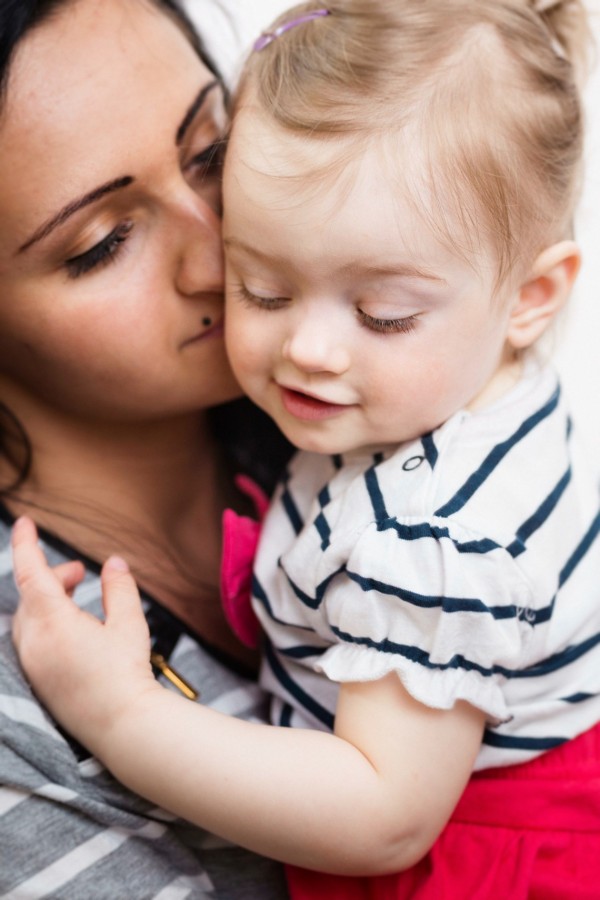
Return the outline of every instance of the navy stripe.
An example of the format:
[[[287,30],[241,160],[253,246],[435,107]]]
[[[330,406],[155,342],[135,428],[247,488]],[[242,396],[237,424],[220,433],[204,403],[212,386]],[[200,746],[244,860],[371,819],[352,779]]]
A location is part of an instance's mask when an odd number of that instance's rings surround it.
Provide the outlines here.
[[[556,506],[571,480],[572,472],[570,466],[552,491],[530,518],[523,523],[518,529],[516,533],[516,539],[507,547],[507,551],[515,558],[526,549],[525,544],[529,537],[544,524]]]
[[[325,592],[331,582],[334,578],[345,570],[345,566],[342,566],[328,575],[316,588],[316,596],[312,597],[304,592],[292,579],[285,570],[280,559],[279,565],[295,595],[304,605],[314,610],[318,609],[322,603]]]
[[[423,595],[395,585],[390,585],[372,578],[365,577],[349,570],[343,565],[328,575],[316,588],[315,596],[309,595],[298,586],[285,569],[280,559],[279,565],[296,597],[308,608],[316,611],[321,606],[327,589],[334,578],[344,573],[365,592],[375,591],[386,596],[392,596],[423,609],[440,609],[445,613],[456,613],[463,612],[479,614],[489,614],[494,620],[523,619],[532,627],[550,619],[554,610],[555,598],[546,606],[535,610],[521,607],[514,604],[492,606],[488,606],[480,598],[464,598],[430,595]],[[264,598],[257,596],[266,607],[272,620],[279,621],[273,614],[271,607],[263,591]]]
[[[281,502],[296,535],[300,533],[303,527],[303,521],[287,487],[282,494],[281,498]]]
[[[321,490],[318,494],[317,498],[320,505],[322,509],[330,503],[331,501],[328,485],[326,484]]]
[[[443,506],[435,514],[442,517],[447,517],[455,513],[463,507],[471,498],[508,453],[515,446],[541,422],[551,414],[557,407],[560,395],[560,388],[557,388],[548,402],[539,410],[524,421],[514,434],[493,448],[476,471],[471,475],[455,495]]]
[[[409,541],[427,538],[433,538],[437,540],[449,539],[453,544],[456,550],[461,553],[471,553],[484,554],[502,547],[491,539],[484,538],[461,543],[453,539],[447,527],[432,526],[429,522],[425,522],[409,525],[402,524],[390,517],[386,522],[382,523],[378,530],[382,531],[389,530],[394,530],[400,539]]]
[[[279,719],[279,725],[282,727],[290,727],[293,711],[293,709],[289,703],[284,703],[281,712]]]
[[[573,421],[570,415],[567,416],[566,432],[566,436],[567,440],[569,440],[571,436],[573,429]]]
[[[597,697],[599,695],[588,693],[580,692],[560,699],[564,702],[572,704],[577,704]]]
[[[376,641],[368,637],[357,637],[343,631],[335,626],[331,625],[332,632],[341,640],[348,643],[366,647],[388,654],[396,655],[421,665],[427,669],[444,671],[455,669],[461,669],[467,671],[475,671],[485,676],[494,675],[495,668],[484,667],[458,654],[454,655],[447,663],[432,663],[429,653],[419,647],[397,643],[386,638],[380,641]]]
[[[376,641],[368,637],[360,637],[354,636],[332,625],[332,631],[344,642],[368,647],[384,653],[395,654],[421,665],[428,669],[445,671],[451,669],[474,671],[487,677],[498,674],[510,679],[521,678],[538,677],[560,669],[575,661],[600,643],[600,633],[577,645],[572,645],[565,650],[527,668],[514,670],[500,665],[485,667],[465,657],[461,654],[455,654],[447,663],[432,663],[428,653],[419,647],[399,644],[386,638],[380,641]]]
[[[323,552],[330,546],[331,531],[330,527],[323,513],[321,512],[314,521],[314,525],[321,539],[320,547]]]
[[[343,466],[343,458],[341,454],[336,454],[331,457],[335,469],[339,471]]]
[[[434,442],[432,433],[430,432],[424,436],[421,440],[425,457],[433,471],[438,459],[438,452]]]
[[[380,464],[385,461],[384,460],[385,458],[383,453],[382,452],[378,452],[373,455],[373,462],[374,466],[376,466]]]
[[[285,627],[306,631],[315,632],[312,628],[285,621],[278,617],[274,614],[272,606],[264,589],[258,580],[257,576],[254,574],[252,578],[252,588],[251,590],[253,598],[262,604],[272,621]]]
[[[503,749],[511,749],[527,751],[545,751],[553,749],[567,742],[568,738],[560,737],[532,737],[522,736],[520,737],[505,735],[486,729],[483,736],[482,743],[492,747]]]
[[[326,518],[322,511],[314,521],[314,524],[321,538],[321,550],[324,551],[328,548],[330,544],[331,530]],[[322,510],[328,505],[331,501],[328,485],[326,484],[319,493],[317,498]]]
[[[253,597],[263,604],[263,605],[271,617],[274,618],[273,610],[265,590],[264,590],[255,573],[253,574],[251,592]]]
[[[504,606],[488,606],[480,598],[452,597],[420,594],[398,586],[386,584],[375,579],[365,577],[346,569],[347,577],[358,585],[364,592],[375,591],[387,596],[394,596],[412,605],[425,609],[432,609],[439,608],[446,613],[466,612],[491,615],[495,620],[501,620],[513,618],[524,618],[529,621],[522,608],[512,604]],[[548,618],[548,614],[540,610],[535,611],[535,615],[542,614]],[[532,610],[531,615],[532,620],[534,614]]]
[[[562,587],[571,575],[576,567],[581,561],[594,542],[600,531],[600,511],[599,511],[587,532],[561,571],[559,577],[559,587]]]
[[[279,653],[289,658],[297,660],[320,656],[328,649],[328,646],[322,646],[297,645],[297,646],[286,648],[284,649],[280,648]]]
[[[550,620],[554,612],[556,599],[556,595],[549,604],[536,610],[529,608],[518,608],[519,612],[519,618],[523,619],[532,627]]]
[[[266,641],[265,650],[265,657],[273,674],[288,694],[296,700],[298,704],[309,712],[329,729],[333,731],[334,723],[334,716],[317,702],[313,697],[308,694],[295,682],[277,658],[275,651],[270,643]]]
[[[383,495],[380,488],[376,473],[375,468],[371,466],[364,474],[364,479],[374,513],[376,522],[380,523],[389,518],[385,506]]]
[[[495,671],[509,678],[525,678],[542,676],[561,669],[573,663],[600,644],[600,632],[577,644],[571,645],[564,650],[553,655],[527,668],[520,670],[512,670],[501,667],[495,667]]]

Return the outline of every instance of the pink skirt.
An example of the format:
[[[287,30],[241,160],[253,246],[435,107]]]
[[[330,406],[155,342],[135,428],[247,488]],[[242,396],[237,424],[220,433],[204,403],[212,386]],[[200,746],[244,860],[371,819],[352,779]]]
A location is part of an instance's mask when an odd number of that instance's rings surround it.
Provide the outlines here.
[[[472,900],[598,900],[600,896],[600,729],[599,725],[579,737],[524,764],[482,771],[473,775],[449,822],[428,854],[414,867],[398,874],[361,878],[332,876],[286,867],[291,900]]]

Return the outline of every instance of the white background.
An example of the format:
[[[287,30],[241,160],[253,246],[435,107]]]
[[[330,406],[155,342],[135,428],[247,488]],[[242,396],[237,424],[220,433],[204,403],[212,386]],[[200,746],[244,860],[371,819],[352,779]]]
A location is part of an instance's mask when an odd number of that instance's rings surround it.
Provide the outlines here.
[[[562,334],[558,338],[557,361],[576,421],[578,429],[587,445],[595,468],[600,471],[600,58],[596,58],[595,65],[586,89],[587,117],[586,179],[577,224],[577,237],[583,252],[583,266],[567,314],[561,325]],[[590,11],[597,44],[595,51],[596,57],[600,56],[600,0],[588,0],[587,6]]]

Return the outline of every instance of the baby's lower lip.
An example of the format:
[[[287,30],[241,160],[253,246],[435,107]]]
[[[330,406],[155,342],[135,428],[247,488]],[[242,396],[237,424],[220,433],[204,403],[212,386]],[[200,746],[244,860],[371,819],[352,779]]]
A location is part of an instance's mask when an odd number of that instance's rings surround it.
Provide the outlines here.
[[[281,396],[283,405],[287,412],[299,419],[306,421],[317,421],[332,417],[337,415],[347,408],[346,406],[327,402],[288,388],[280,387]]]

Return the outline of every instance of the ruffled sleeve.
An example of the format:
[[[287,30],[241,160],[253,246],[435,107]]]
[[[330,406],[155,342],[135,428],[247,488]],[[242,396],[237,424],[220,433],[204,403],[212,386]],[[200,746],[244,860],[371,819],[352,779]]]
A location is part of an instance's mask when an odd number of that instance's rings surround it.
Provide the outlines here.
[[[390,672],[396,672],[413,698],[433,708],[450,709],[457,700],[465,700],[484,711],[490,722],[496,723],[510,719],[502,688],[513,670],[523,668],[535,620],[530,588],[507,550],[456,523],[443,519],[413,528],[410,523],[390,522],[388,527],[369,526],[351,552],[343,576],[335,579],[324,596],[325,612],[334,643],[320,658],[315,667],[335,682],[378,680]]]

